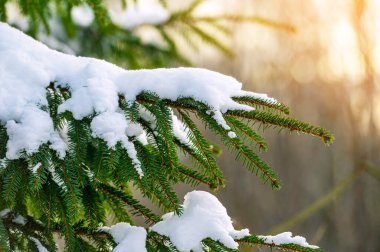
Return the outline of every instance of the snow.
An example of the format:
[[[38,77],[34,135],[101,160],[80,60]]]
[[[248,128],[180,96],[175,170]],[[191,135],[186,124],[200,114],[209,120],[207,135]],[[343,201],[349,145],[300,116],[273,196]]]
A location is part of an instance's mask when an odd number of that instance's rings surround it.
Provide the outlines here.
[[[210,238],[218,241],[222,243],[226,246],[233,249],[237,249],[238,245],[234,240],[249,235],[249,230],[245,229],[238,231],[234,229],[231,218],[229,217],[225,208],[218,200],[215,196],[207,192],[201,191],[194,191],[187,193],[183,206],[183,212],[180,216],[176,215],[172,212],[162,216],[163,221],[157,223],[150,229],[162,235],[169,237],[171,241],[181,252],[202,251],[202,246],[201,241],[206,238]]]
[[[50,147],[55,150],[60,157],[63,157],[67,148],[66,143],[60,138],[58,133],[54,130],[53,123],[48,113],[40,109],[36,106],[26,104],[20,117],[19,122],[16,123],[17,117],[13,120],[8,120],[5,125],[9,138],[7,145],[7,158],[12,159],[17,159],[21,154],[22,150],[26,150],[27,154],[31,154],[37,151],[40,145],[50,142]]]
[[[29,169],[31,170],[33,174],[36,174],[38,170],[41,166],[41,164],[39,161],[36,165]]]
[[[169,19],[170,15],[168,11],[156,0],[140,0],[135,2],[129,2],[127,8],[121,11],[116,11],[112,9],[109,10],[109,14],[111,19],[113,23],[125,29],[132,29],[138,26],[145,24],[157,25],[161,24],[165,22]]]
[[[98,230],[110,233],[114,240],[118,244],[113,250],[113,252],[146,252],[147,250],[145,246],[147,233],[143,227],[131,226],[130,224],[122,222],[117,224],[110,227],[102,227]]]
[[[50,166],[49,168],[49,172],[50,172],[54,182],[58,185],[63,192],[67,193],[68,191],[68,189],[66,185],[62,179],[59,175],[60,174],[56,173],[55,168],[54,166]]]
[[[229,139],[230,138],[236,138],[237,136],[235,132],[232,131],[228,132]]]
[[[94,117],[91,123],[92,136],[101,138],[106,141],[109,147],[114,148],[118,141],[124,142],[128,140],[125,132],[127,128],[127,122],[123,114],[115,112],[104,112]]]
[[[16,2],[7,1],[5,4],[5,9],[7,17],[7,22],[18,27],[22,30],[24,31],[28,30],[29,26],[29,22],[27,18],[21,12]]]
[[[35,244],[39,252],[48,252],[48,251],[37,238],[31,237],[28,238],[33,241]]]
[[[274,236],[257,236],[260,238],[264,239],[266,243],[272,244],[272,243],[277,245],[293,243],[304,247],[308,247],[314,249],[319,248],[318,246],[312,245],[309,244],[304,237],[300,236],[296,236],[292,237],[292,233],[290,232],[284,232]]]
[[[24,225],[28,222],[27,221],[26,218],[20,215],[18,215],[11,221],[17,224]]]
[[[226,111],[235,109],[252,110],[249,106],[237,103],[230,97],[246,95],[261,97],[266,95],[258,94],[241,90],[242,84],[232,77],[208,70],[196,68],[181,68],[145,70],[126,70],[105,61],[92,58],[80,57],[65,54],[52,50],[17,30],[4,23],[0,23],[0,81],[0,124],[5,125],[9,137],[6,156],[9,159],[18,159],[25,150],[27,155],[37,152],[39,147],[43,144],[48,144],[51,149],[55,150],[60,158],[64,158],[68,147],[67,140],[59,130],[54,129],[49,113],[45,111],[48,105],[46,97],[46,88],[51,82],[56,86],[68,88],[71,92],[71,97],[59,106],[58,112],[70,111],[76,120],[80,120],[85,117],[94,116],[91,123],[92,135],[106,140],[110,148],[114,147],[117,141],[121,142],[135,165],[136,169],[142,177],[141,169],[133,143],[128,140],[128,136],[134,135],[142,141],[146,141],[145,132],[142,132],[123,117],[118,106],[118,97],[123,95],[127,102],[133,102],[138,94],[144,91],[152,92],[164,99],[176,100],[181,97],[191,97],[208,105],[213,112],[214,119],[226,129],[230,129],[221,115]],[[180,139],[185,140],[184,132],[180,130],[182,126],[175,121],[174,130]],[[140,109],[141,117],[149,117],[149,114]],[[156,119],[152,115],[151,127]]]
[[[224,118],[223,117],[223,113],[222,115],[221,111],[217,110],[211,110],[207,111],[207,114],[211,115],[217,123],[221,126],[226,130],[230,130],[231,129],[228,125]]]
[[[4,210],[0,211],[0,218],[2,218],[10,213],[12,211],[9,209],[2,209]]]
[[[90,26],[93,21],[95,17],[92,9],[86,4],[81,4],[83,5],[76,6],[71,9],[71,17],[74,23],[78,25],[83,27],[87,27]]]
[[[191,145],[191,142],[189,138],[188,137],[189,131],[183,122],[179,120],[177,116],[172,113],[172,127],[174,136],[183,144],[186,145]]]

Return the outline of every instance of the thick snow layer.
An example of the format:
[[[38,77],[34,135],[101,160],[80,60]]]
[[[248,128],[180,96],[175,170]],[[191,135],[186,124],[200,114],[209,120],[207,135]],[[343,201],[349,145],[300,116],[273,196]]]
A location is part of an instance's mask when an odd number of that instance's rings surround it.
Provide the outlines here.
[[[114,240],[118,244],[113,250],[113,252],[146,252],[147,250],[145,246],[146,244],[146,238],[147,234],[146,230],[142,227],[131,226],[130,224],[122,222],[117,224],[110,227],[103,227],[98,229],[101,231],[107,232],[111,234]]]
[[[135,136],[145,141],[143,133],[123,118],[119,111],[118,98],[121,94],[129,102],[134,101],[137,95],[144,91],[150,91],[165,99],[175,100],[181,97],[191,97],[209,105],[216,121],[222,125],[225,129],[229,129],[222,116],[223,111],[237,109],[249,110],[253,108],[233,101],[231,97],[246,95],[261,97],[267,96],[241,90],[242,84],[232,77],[204,69],[192,68],[159,69],[149,70],[126,70],[104,61],[92,58],[78,57],[68,55],[52,50],[17,30],[4,23],[0,23],[0,80],[0,123],[6,127],[9,137],[6,156],[10,159],[18,159],[24,150],[28,155],[36,152],[41,144],[49,144],[50,148],[56,151],[59,158],[64,158],[68,145],[62,134],[54,129],[52,121],[47,110],[46,88],[50,83],[67,88],[71,91],[71,97],[58,107],[58,112],[70,111],[76,119],[80,120],[95,113],[91,126],[93,135],[102,138],[112,147],[119,141],[123,143],[141,176],[142,174],[133,144],[128,138],[133,130]],[[142,134],[137,135],[136,130]],[[183,134],[181,138],[185,139]]]
[[[156,0],[138,0],[140,1],[132,2],[128,3],[128,7],[123,11],[117,12],[111,9],[109,11],[110,17],[113,23],[123,28],[128,29],[132,29],[138,26],[145,24],[149,24],[156,25],[161,24],[165,22],[169,19],[170,15],[168,11]]]
[[[225,208],[218,200],[215,196],[207,192],[201,191],[192,191],[185,196],[185,200],[183,206],[183,213],[179,216],[174,214],[173,212],[166,214],[162,217],[163,221],[156,223],[151,229],[160,234],[169,237],[171,241],[181,252],[202,251],[202,246],[201,241],[206,238],[210,238],[219,241],[229,248],[237,249],[238,245],[234,240],[249,235],[249,230],[245,229],[238,231],[234,229],[231,218],[229,217]]]
[[[81,4],[83,5],[73,7],[71,10],[71,17],[74,23],[78,25],[83,27],[87,27],[90,26],[93,21],[95,17],[92,9],[86,4]]]
[[[292,233],[290,232],[284,232],[274,236],[257,236],[260,238],[265,239],[265,242],[271,244],[273,244],[272,243],[277,245],[293,243],[294,244],[300,245],[306,247],[312,248],[315,249],[320,247],[314,245],[310,245],[303,236],[296,236],[292,237]]]
[[[39,108],[34,104],[25,104],[22,113],[19,117],[16,117],[12,120],[8,120],[5,125],[6,126],[9,139],[7,143],[7,157],[11,159],[15,159],[19,157],[21,150],[25,150],[29,154],[37,151],[40,145],[49,142],[52,149],[56,150],[59,156],[63,157],[67,147],[65,142],[60,138],[58,133],[54,131],[53,124],[49,114]],[[13,113],[16,108],[7,109],[3,108]],[[13,97],[8,97],[5,99],[10,99]],[[17,101],[13,102],[17,104]],[[17,96],[13,98],[17,98]]]

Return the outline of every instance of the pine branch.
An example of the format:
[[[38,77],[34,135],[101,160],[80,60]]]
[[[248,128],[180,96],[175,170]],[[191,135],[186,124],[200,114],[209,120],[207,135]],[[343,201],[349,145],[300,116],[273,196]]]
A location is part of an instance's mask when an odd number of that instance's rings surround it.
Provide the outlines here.
[[[202,156],[202,158],[198,159],[198,162],[202,163],[205,168],[207,173],[212,175],[216,183],[215,186],[224,186],[224,178],[217,164],[215,159],[212,154],[210,149],[210,145],[198,129],[194,122],[190,118],[189,116],[184,113],[180,110],[178,110],[184,122],[192,133],[193,138],[192,139],[192,143],[196,145],[197,148]]]
[[[179,250],[173,245],[168,237],[164,236],[161,235],[151,230],[150,230],[147,235],[147,240],[149,245],[147,248],[149,252],[151,251],[154,252],[179,252]]]
[[[213,46],[222,52],[226,55],[233,58],[234,54],[230,48],[222,43],[222,42],[210,35],[199,27],[189,23],[186,23],[191,30],[195,34],[204,41],[209,44]]]
[[[181,208],[178,197],[172,190],[172,188],[168,180],[172,177],[168,177],[167,173],[170,174],[170,170],[166,169],[162,161],[162,157],[160,153],[156,147],[150,146],[150,148],[147,146],[143,146],[142,144],[136,143],[136,150],[138,151],[141,162],[144,169],[145,175],[144,174],[145,187],[141,189],[145,196],[149,198],[154,201],[161,207],[163,206],[165,211],[170,211],[174,210],[179,213]],[[173,179],[178,180],[178,177]],[[178,169],[176,173],[178,176]]]
[[[180,179],[187,184],[191,184],[194,186],[199,185],[197,184],[202,183],[208,185],[211,189],[215,189],[216,187],[214,180],[206,177],[191,169],[183,165],[180,165],[178,168],[180,173],[184,175],[183,178]]]
[[[259,108],[262,107],[267,108],[281,112],[287,115],[290,113],[289,108],[285,105],[279,102],[269,99],[262,98],[258,97],[244,96],[239,96],[235,97],[232,97],[233,100],[240,103],[255,106]]]
[[[334,140],[333,135],[328,131],[322,128],[313,126],[289,117],[282,117],[278,115],[271,114],[266,112],[253,110],[254,111],[233,110],[229,110],[223,115],[228,116],[232,116],[240,118],[247,119],[276,126],[287,129],[291,131],[296,131],[308,134],[319,137],[327,144],[331,144]],[[209,109],[206,105],[195,101],[191,98],[182,98],[175,101],[163,100],[164,104],[174,109],[186,110],[194,112],[201,111],[205,111]],[[144,94],[138,96],[137,99],[140,103],[144,104],[149,103],[147,104],[154,102]]]
[[[319,127],[315,127],[306,123],[287,117],[287,118],[265,112],[253,110],[254,111],[230,110],[225,113],[227,115],[254,120],[264,123],[289,129],[291,131],[296,131],[300,132],[319,137],[327,144],[331,144],[334,140],[334,138],[331,133],[324,129]]]
[[[131,196],[109,185],[108,185],[101,183],[97,186],[106,193],[118,198],[122,200],[136,211],[135,213],[137,213],[141,215],[149,221],[155,223],[159,221],[160,219],[157,215],[153,214],[149,209],[139,203],[139,201],[135,199]]]
[[[227,247],[220,242],[212,240],[213,239],[207,238],[202,241],[203,244],[212,251],[215,252],[238,252],[239,250],[232,249]]]
[[[254,246],[263,246],[267,247],[274,248],[285,251],[304,252],[323,252],[324,250],[318,248],[314,249],[309,247],[305,247],[297,244],[288,243],[290,244],[283,244],[277,245],[273,243],[267,243],[264,239],[254,235],[250,235],[252,236],[248,236],[241,239],[235,240],[240,244],[246,244]]]
[[[195,17],[196,21],[209,22],[220,21],[224,20],[226,21],[242,23],[243,22],[255,23],[266,26],[272,27],[272,28],[284,30],[292,33],[296,32],[296,28],[293,26],[285,23],[272,20],[262,17],[256,16],[252,16],[230,15],[218,15],[220,16],[204,17]]]
[[[259,149],[262,149],[266,151],[268,148],[268,146],[263,137],[258,134],[245,124],[239,120],[231,116],[225,116],[226,121],[232,126],[235,131],[239,131],[242,132],[243,136],[241,139],[246,138],[250,139],[252,142],[256,143],[259,147]]]
[[[227,131],[222,127],[214,121],[212,117],[206,113],[199,112],[198,114],[208,127],[219,135],[224,143],[231,149],[235,150],[237,154],[237,158],[242,158],[247,169],[251,171],[256,173],[260,172],[261,177],[265,184],[265,182],[269,181],[272,187],[279,189],[280,187],[280,183],[276,175],[272,169],[263,161],[248,147],[243,144],[239,138],[230,138]]]

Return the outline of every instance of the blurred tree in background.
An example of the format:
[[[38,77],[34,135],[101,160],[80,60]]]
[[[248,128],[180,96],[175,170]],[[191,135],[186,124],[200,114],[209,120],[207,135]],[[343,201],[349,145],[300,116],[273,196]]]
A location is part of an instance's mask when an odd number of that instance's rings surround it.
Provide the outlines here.
[[[378,236],[380,229],[380,202],[378,198],[380,191],[379,133],[380,128],[379,117],[380,40],[379,33],[380,28],[379,15],[380,1],[375,0],[329,1],[315,0],[301,1],[241,1],[236,5],[230,1],[224,1],[228,6],[224,11],[244,14],[261,15],[292,24],[297,31],[291,34],[263,28],[258,26],[234,25],[233,45],[237,55],[232,62],[224,62],[222,57],[212,53],[195,61],[198,65],[205,66],[238,77],[247,87],[274,95],[292,107],[294,115],[317,124],[324,125],[334,132],[336,140],[328,149],[322,148],[313,139],[297,138],[281,134],[277,137],[269,136],[269,146],[272,151],[265,154],[268,161],[274,166],[279,168],[279,173],[284,179],[285,186],[276,194],[257,184],[253,184],[242,169],[230,170],[230,166],[238,166],[227,156],[222,157],[221,165],[229,178],[230,186],[222,190],[221,195],[239,222],[251,216],[250,228],[266,232],[290,230],[296,233],[302,233],[331,251],[378,251],[380,247]],[[258,204],[248,199],[266,197],[266,204]],[[244,196],[235,197],[243,189],[251,192]],[[255,209],[254,213],[240,210],[246,207]],[[261,214],[269,212],[270,216],[262,218]],[[281,210],[274,206],[281,206]]]
[[[254,22],[293,32],[292,27],[260,17],[239,15],[197,16],[193,14],[204,1],[194,1],[175,11],[170,12],[166,9],[169,5],[164,0],[159,3],[150,0],[144,11],[143,1],[35,1],[2,1],[0,7],[0,19],[10,23],[53,48],[66,53],[101,58],[132,69],[185,65],[191,65],[190,60],[177,45],[180,39],[184,40],[194,53],[200,50],[202,43],[207,43],[213,48],[227,56],[231,56],[235,53],[225,43],[233,32],[224,22]],[[117,191],[112,187],[112,183],[119,183],[121,187],[127,186],[118,180],[124,175],[121,173],[110,181],[111,185],[104,184],[98,188],[113,196],[106,199],[97,198],[91,184],[91,177],[83,189],[75,180],[76,175],[70,174],[69,179],[72,183],[57,179],[56,175],[52,175],[58,186],[65,183],[71,190],[71,196],[60,201],[50,200],[57,224],[52,232],[64,232],[67,248],[74,251],[79,248],[93,249],[97,247],[107,250],[110,244],[102,240],[102,233],[89,230],[102,222],[103,209],[99,205],[101,200],[110,201],[115,197],[128,202],[135,209],[134,213],[143,215],[153,222],[157,222],[158,218],[127,193],[128,189]],[[190,118],[180,110],[199,111],[198,115],[212,131],[220,135],[227,145],[237,149],[237,156],[243,155],[244,163],[251,172],[261,173],[264,182],[269,181],[272,187],[279,187],[279,183],[270,168],[235,135],[222,128],[213,119],[213,114],[208,113],[207,104],[183,98],[172,103],[148,93],[139,94],[138,100],[149,105],[144,105],[157,119],[158,124],[171,121],[167,106],[179,107],[178,112],[191,130],[200,147],[211,146],[202,136]],[[248,97],[233,97],[238,102],[251,105],[264,111],[248,113],[230,110],[225,117],[241,137],[245,135],[255,141],[259,141],[260,148],[266,149],[259,136],[233,117],[238,117],[257,120],[265,124],[319,136],[328,144],[333,138],[323,129],[313,127],[287,117],[282,118],[278,113],[288,115],[288,109],[282,104],[259,98]],[[33,169],[48,171],[49,162],[59,163],[48,150],[41,149],[37,156],[25,155],[20,163],[4,160],[2,174],[4,178],[1,185],[6,196],[6,200],[0,203],[5,206],[13,206],[24,215],[32,212],[45,217],[45,210],[33,208],[37,201],[17,200],[8,195],[19,195],[22,181],[26,178],[18,167],[27,168],[28,164],[24,161],[41,160]],[[176,160],[175,165],[184,175],[173,174],[169,171],[157,172],[161,189],[155,189],[153,180],[140,187],[147,197],[157,200],[162,209],[180,214],[181,209],[176,196],[170,188],[169,180],[174,183],[180,181],[190,184],[198,184],[200,180],[212,189],[224,185],[221,177],[214,178],[211,182],[205,177],[182,166]],[[22,225],[14,228],[22,232],[8,232],[11,248],[28,249],[35,248],[21,238],[24,234],[39,235],[37,240],[29,235],[28,240],[33,241],[39,250],[44,250],[38,238],[51,248],[55,247],[52,235],[42,234],[45,226],[29,216],[25,218],[10,210],[4,209],[1,214],[5,221],[6,230],[15,223]],[[102,143],[97,142],[89,144],[90,132],[85,129],[88,122],[83,122],[80,126],[72,117],[65,115],[63,120],[55,111],[53,121],[64,120],[69,124],[68,134],[70,138],[81,132],[80,142],[70,145],[70,152],[75,152],[76,144],[86,153],[95,153],[94,156],[83,157],[83,162],[91,167],[93,161],[99,161],[102,166],[108,167],[107,162],[103,162],[104,156],[113,161],[111,150],[106,151],[99,147]],[[51,83],[48,96],[49,108],[53,110],[64,100],[69,98],[71,90],[59,90]],[[167,241],[150,231],[148,244],[151,251],[166,249],[176,251]],[[205,157],[172,139],[161,146],[172,153],[177,145],[201,162]],[[151,161],[159,158],[153,145],[151,150],[140,146],[141,155]],[[125,217],[115,216],[117,219],[130,221],[125,209],[113,202],[109,207],[114,210],[115,215],[125,213]],[[315,251],[295,244],[281,245],[268,244],[272,246],[297,251]],[[218,242],[203,241],[205,247],[217,251],[230,251]],[[64,212],[75,205],[76,196],[82,200],[84,209],[74,214]],[[46,186],[45,177],[34,184],[41,194],[48,195],[56,189],[46,188],[41,191],[42,186]],[[252,236],[244,238],[239,242],[263,245],[267,245],[261,237]],[[157,136],[152,132],[158,146],[164,142],[159,138],[171,132],[161,129]],[[122,108],[130,118],[135,118],[136,108],[126,106]],[[76,222],[85,211],[92,212],[84,222]],[[130,174],[123,174],[139,187],[139,179]],[[82,164],[64,163],[67,169],[81,168]],[[93,245],[78,237],[82,235],[94,240]],[[206,151],[208,160],[212,157],[212,149]],[[29,196],[33,197],[28,189],[24,193]],[[117,149],[115,155],[122,153],[122,149]],[[6,136],[2,136],[2,141],[7,141]],[[217,167],[214,160],[211,167]],[[31,183],[34,177],[26,179]],[[5,246],[8,242],[1,240]],[[129,12],[132,7],[135,11]]]

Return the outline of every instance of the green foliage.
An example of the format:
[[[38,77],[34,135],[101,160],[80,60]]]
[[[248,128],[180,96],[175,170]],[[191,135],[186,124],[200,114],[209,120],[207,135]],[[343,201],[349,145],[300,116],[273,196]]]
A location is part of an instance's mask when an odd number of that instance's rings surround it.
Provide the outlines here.
[[[292,251],[313,252],[323,252],[323,250],[318,248],[313,249],[315,248],[304,247],[297,244],[290,243],[286,244],[277,245],[273,243],[269,243],[265,241],[266,240],[257,236],[247,236],[243,238],[236,241],[241,244],[247,244],[253,246],[264,246],[272,248],[275,248],[279,250],[288,251]]]
[[[242,119],[263,123],[290,130],[316,135],[328,142],[332,139],[328,132],[291,118],[278,116],[273,105],[260,102],[253,111],[227,111],[224,116],[227,121],[242,137],[230,138],[227,131],[218,124],[209,112],[209,106],[191,98],[182,98],[177,101],[169,101],[148,93],[142,93],[133,105],[125,105],[124,98],[120,96],[120,103],[126,117],[140,123],[147,132],[150,144],[144,145],[134,138],[130,138],[136,148],[145,176],[139,177],[131,160],[120,144],[113,149],[109,149],[104,141],[91,136],[88,118],[77,122],[69,112],[58,114],[56,110],[59,104],[70,97],[68,91],[60,88],[48,87],[47,94],[53,94],[61,99],[49,99],[49,110],[57,129],[67,128],[67,134],[69,141],[69,149],[65,159],[59,159],[54,152],[45,145],[41,146],[39,152],[29,155],[25,153],[19,160],[3,160],[1,174],[2,208],[9,208],[24,216],[38,219],[44,223],[44,231],[51,237],[54,232],[65,238],[67,251],[88,251],[105,248],[113,243],[108,238],[93,236],[92,230],[105,222],[107,216],[113,215],[117,221],[125,221],[133,223],[133,216],[141,216],[149,223],[156,223],[161,219],[131,195],[130,182],[146,197],[158,205],[166,212],[173,211],[180,214],[182,209],[178,197],[171,187],[181,181],[194,186],[202,183],[214,189],[224,185],[224,178],[217,164],[210,144],[194,121],[196,117],[220,137],[228,149],[236,153],[238,159],[242,160],[247,169],[261,177],[264,183],[268,182],[273,188],[279,188],[280,184],[274,172],[245,141],[257,144],[259,148],[267,148],[264,139]],[[172,110],[176,111],[188,129],[188,137],[191,144],[184,144],[174,136],[172,128]],[[20,248],[29,243],[28,237],[36,231],[28,226],[23,226],[21,232],[11,232],[10,246]],[[193,169],[183,164],[178,154],[179,149],[192,158],[194,165]],[[144,120],[139,111],[143,108],[155,117],[155,126]],[[226,251],[221,244],[205,241],[206,245],[213,251]],[[152,241],[149,245],[152,251],[160,246]],[[16,231],[21,227],[16,225],[8,228]],[[93,242],[88,242],[83,236],[90,237]],[[249,104],[257,104],[254,100]]]
[[[127,119],[142,126],[147,134],[149,144],[145,145],[133,137],[128,138],[136,150],[144,176],[139,175],[132,160],[120,143],[110,149],[104,141],[91,135],[90,126],[91,116],[78,122],[70,112],[58,113],[58,106],[71,97],[70,91],[50,83],[46,91],[48,106],[45,110],[49,112],[56,130],[66,133],[69,145],[65,158],[61,159],[46,145],[42,145],[37,153],[29,154],[24,152],[19,160],[7,160],[5,156],[8,137],[5,126],[0,124],[0,209],[11,209],[0,216],[0,251],[37,251],[35,238],[50,251],[57,251],[53,234],[65,239],[65,251],[107,251],[115,245],[109,234],[96,229],[113,217],[113,221],[133,223],[136,217],[145,219],[150,225],[161,220],[159,216],[133,196],[133,191],[137,190],[164,212],[172,211],[181,215],[182,207],[173,187],[180,182],[195,186],[203,184],[214,190],[224,186],[225,179],[216,161],[217,148],[206,138],[205,132],[200,129],[202,124],[218,136],[229,150],[236,154],[236,158],[242,161],[246,168],[274,188],[280,188],[280,183],[273,169],[260,158],[258,151],[267,150],[268,146],[252,123],[266,128],[270,126],[291,131],[301,132],[319,137],[327,144],[334,140],[329,132],[289,117],[289,109],[283,104],[262,98],[234,97],[234,101],[251,106],[256,110],[248,111],[231,110],[224,113],[224,119],[237,134],[237,138],[230,138],[227,131],[216,122],[208,105],[189,97],[183,97],[175,101],[163,99],[151,93],[141,92],[134,103],[127,103],[123,96],[119,97],[119,105]],[[220,40],[213,37],[205,27],[210,27],[226,36],[231,31],[218,21],[224,20],[258,22],[280,28],[290,28],[264,19],[256,18],[221,17],[217,18],[192,16],[195,10],[204,1],[195,1],[186,8],[172,14],[167,22],[153,27],[161,37],[163,44],[146,43],[132,30],[124,30],[112,23],[103,1],[63,1],[41,0],[37,1],[17,1],[20,10],[29,20],[28,33],[38,37],[41,32],[51,35],[60,43],[79,42],[76,53],[105,59],[133,69],[190,64],[177,47],[175,37],[179,35],[197,50],[198,45],[194,38],[199,38],[230,57],[234,53]],[[71,8],[82,3],[87,3],[95,13],[95,21],[91,26],[84,28],[75,25],[70,15]],[[147,251],[178,251],[168,238],[149,230],[147,240]],[[292,244],[281,246],[268,245],[261,239],[251,236],[237,242],[298,251],[316,251]],[[173,134],[173,113],[178,115],[187,128],[189,143],[184,143]],[[216,241],[207,239],[202,242],[208,251],[232,251]],[[155,126],[141,115],[141,110],[149,111],[155,119]],[[5,9],[6,1],[0,1],[0,20],[7,20]],[[50,25],[56,20],[64,32],[56,35]],[[14,221],[18,215],[25,217],[25,226]],[[185,163],[180,153],[190,158],[192,165]],[[128,1],[121,1],[128,7]]]

